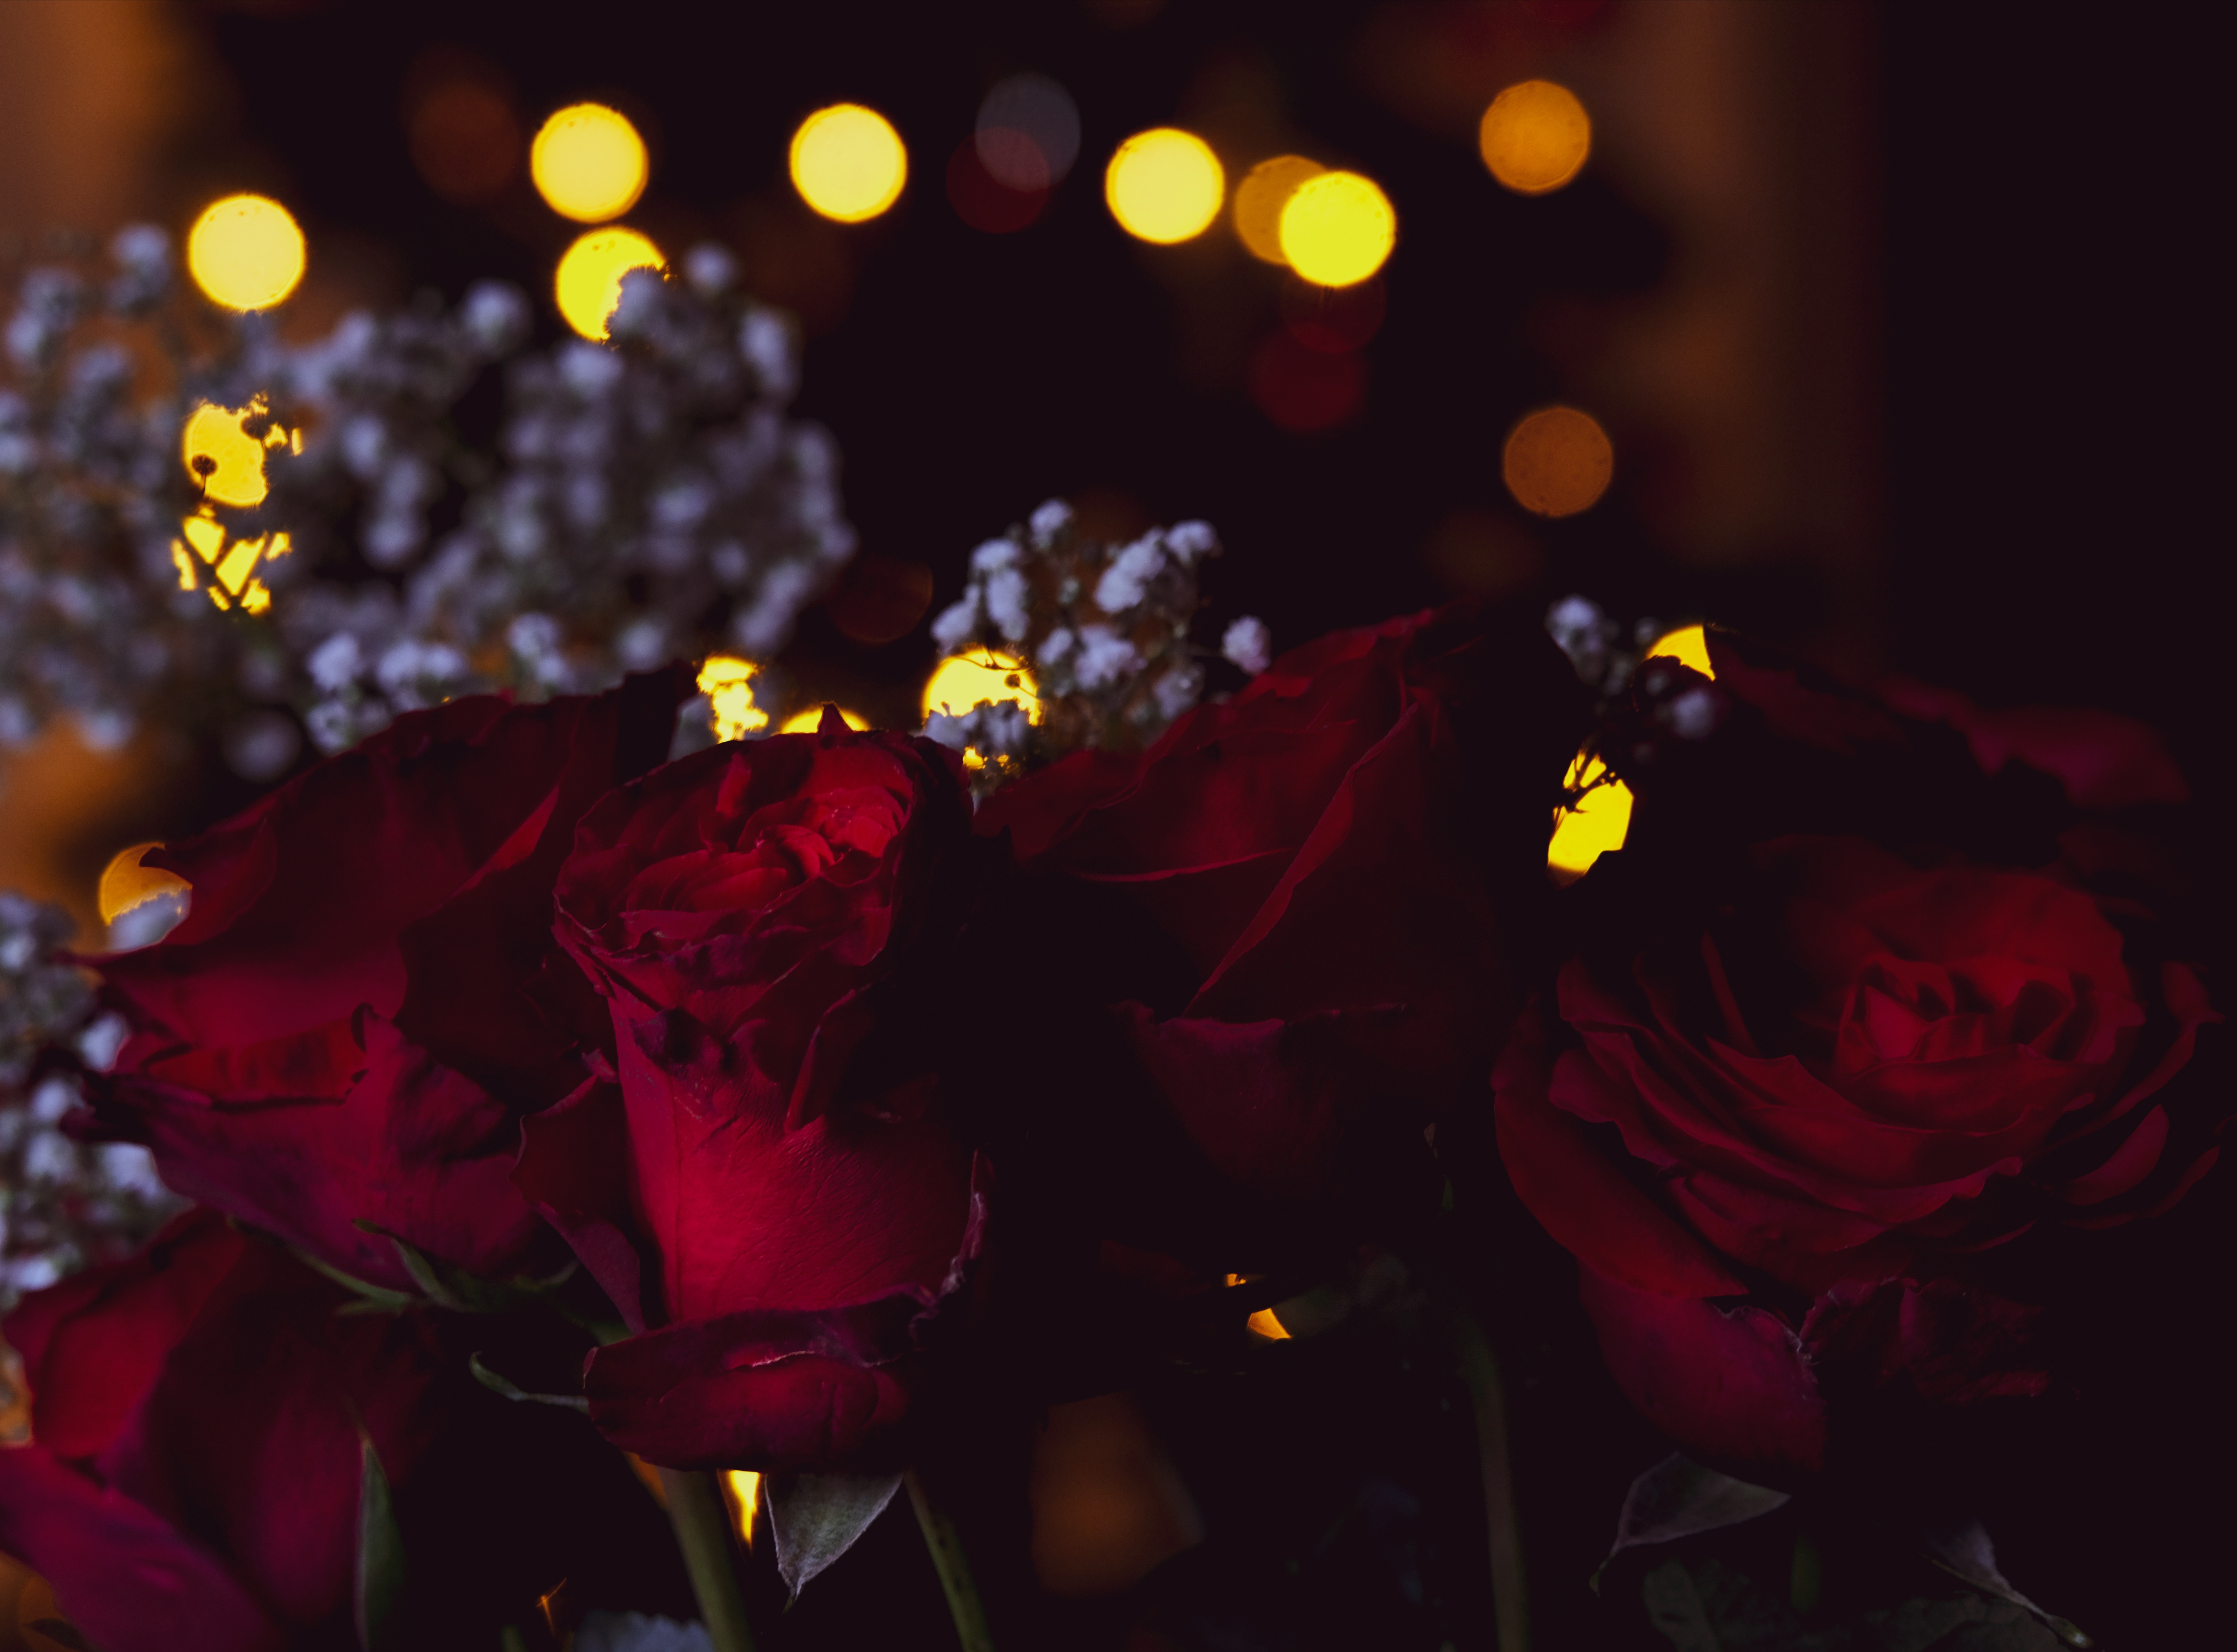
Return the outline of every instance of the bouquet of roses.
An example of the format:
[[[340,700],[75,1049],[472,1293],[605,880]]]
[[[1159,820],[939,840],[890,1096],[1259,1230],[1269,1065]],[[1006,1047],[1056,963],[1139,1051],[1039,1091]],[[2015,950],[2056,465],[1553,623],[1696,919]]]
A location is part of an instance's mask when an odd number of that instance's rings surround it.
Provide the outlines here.
[[[2185,784],[2147,730],[2102,714],[1991,711],[1914,683],[1852,689],[1713,629],[1691,659],[1627,654],[1594,610],[1458,607],[1323,637],[1277,657],[1230,633],[1243,687],[1131,720],[1087,668],[1039,715],[989,701],[923,735],[822,725],[669,756],[691,681],[683,667],[534,704],[482,694],[407,713],[219,826],[149,856],[188,889],[184,920],[154,944],[87,960],[128,1034],[70,1123],[86,1139],[143,1143],[188,1210],[137,1254],[30,1294],[5,1323],[29,1389],[30,1442],[0,1455],[0,1546],[40,1571],[79,1631],[107,1649],[517,1644],[576,1625],[578,1647],[695,1612],[718,1652],[750,1644],[733,1530],[762,1521],[789,1589],[808,1587],[907,1486],[968,1648],[992,1639],[951,1506],[972,1419],[1120,1385],[1147,1360],[1221,1356],[1393,1300],[1433,1304],[1477,1404],[1498,1644],[1519,1652],[1526,1632],[1498,1370],[1497,1255],[1463,1217],[1514,1196],[1567,1249],[1615,1384],[1682,1454],[1641,1476],[1619,1518],[1618,1551],[1651,1550],[1860,1473],[2060,1380],[2040,1282],[2100,1229],[2167,1208],[2208,1168],[2230,1104],[2199,1076],[2219,1019],[2178,929],[2164,822]],[[1924,1550],[1970,1588],[1902,1609],[1915,1647],[1956,1629],[2078,1636],[2011,1589],[1965,1507],[1930,1498],[1916,1510]],[[1035,596],[1037,540],[1020,534],[978,568],[944,646],[1027,649],[1043,668],[1097,640],[1043,621],[1079,582]],[[1633,811],[1627,839],[1566,884],[1547,877],[1548,833],[1620,786]],[[1178,529],[1098,599],[1117,613],[1187,560]],[[1657,1619],[1726,1611],[1682,1566],[1647,1580]]]

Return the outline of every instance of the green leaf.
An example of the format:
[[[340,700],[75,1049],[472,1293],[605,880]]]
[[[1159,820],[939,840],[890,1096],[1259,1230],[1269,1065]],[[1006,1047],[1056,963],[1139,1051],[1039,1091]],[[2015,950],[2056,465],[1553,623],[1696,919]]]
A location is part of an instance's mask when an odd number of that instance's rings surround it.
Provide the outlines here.
[[[1976,1519],[1954,1530],[1928,1534],[1925,1544],[1928,1556],[1934,1564],[1986,1594],[2019,1607],[2039,1621],[2061,1642],[2073,1649],[2088,1649],[2096,1645],[2092,1638],[2068,1620],[2047,1611],[2017,1591],[2003,1576],[1996,1564],[1993,1545],[1983,1524]]]
[[[537,1402],[587,1412],[588,1404],[586,1397],[579,1395],[551,1394],[526,1391],[485,1366],[477,1352],[470,1354],[469,1367],[472,1373],[485,1387],[511,1400]]]
[[[405,1556],[394,1514],[390,1486],[372,1438],[360,1428],[361,1471],[353,1597],[355,1625],[361,1652],[384,1652],[405,1576]]]
[[[2059,1642],[2016,1604],[1970,1593],[1953,1598],[1906,1600],[1893,1607],[1867,1611],[1818,1631],[1808,1631],[1785,1602],[1719,1560],[1711,1558],[1692,1565],[1673,1558],[1646,1575],[1641,1594],[1651,1622],[1677,1652],[2058,1652]]]
[[[888,1506],[901,1483],[901,1475],[798,1475],[769,1478],[764,1484],[771,1529],[775,1537],[779,1573],[795,1599],[808,1583],[841,1557]]]
[[[1610,1552],[1590,1580],[1594,1589],[1614,1557],[1628,1548],[1666,1543],[1751,1520],[1788,1504],[1789,1494],[1736,1479],[1694,1463],[1681,1454],[1673,1454],[1638,1477],[1628,1490],[1619,1518],[1619,1530]]]

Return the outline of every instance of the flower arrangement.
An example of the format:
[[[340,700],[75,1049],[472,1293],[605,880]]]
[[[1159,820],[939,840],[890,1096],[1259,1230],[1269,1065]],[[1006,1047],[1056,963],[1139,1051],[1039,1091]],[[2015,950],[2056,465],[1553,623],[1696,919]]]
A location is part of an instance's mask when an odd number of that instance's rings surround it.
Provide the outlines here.
[[[2210,1168],[2232,1104],[2201,1073],[2222,1019],[2176,925],[2168,836],[2188,787],[2150,731],[2103,714],[1989,710],[1924,684],[1845,685],[1713,627],[1675,650],[1592,605],[1453,604],[1274,649],[1256,619],[1194,635],[1215,533],[1194,522],[1106,545],[1054,501],[980,550],[934,637],[1001,688],[905,730],[816,726],[710,743],[694,667],[718,648],[765,657],[851,549],[824,438],[787,419],[791,335],[712,253],[625,282],[611,341],[525,356],[518,296],[480,288],[455,310],[359,319],[295,351],[244,321],[146,403],[94,316],[173,337],[161,240],[130,233],[105,284],[63,270],[29,281],[7,344],[29,386],[0,405],[10,730],[66,712],[117,730],[188,683],[244,775],[287,778],[244,812],[145,857],[174,892],[157,921],[73,955],[51,914],[0,904],[0,1124],[23,1441],[0,1454],[0,1548],[37,1569],[79,1635],[108,1649],[324,1646],[752,1645],[735,1535],[767,1531],[785,1591],[814,1588],[906,1487],[967,1649],[992,1645],[1003,1605],[973,1581],[948,1441],[1170,1359],[1247,1366],[1349,1320],[1388,1319],[1462,1374],[1481,1465],[1495,1643],[1521,1652],[1528,1628],[1499,1360],[1501,1256],[1468,1214],[1514,1201],[1567,1254],[1614,1386],[1679,1453],[1641,1472],[1620,1512],[1613,1570],[1836,1486],[2062,1380],[2045,1279],[2109,1227],[2166,1211]],[[1904,1540],[1964,1588],[1902,1601],[1860,1646],[2087,1644],[2004,1580],[1974,1510],[1928,1496]],[[1646,1575],[1653,1613],[1772,1645],[1776,1612],[1680,1557]],[[1632,811],[1619,847],[1549,877],[1548,837],[1618,788]],[[457,409],[490,373],[507,396],[494,441],[469,440]],[[195,406],[220,408],[233,449],[170,451]]]

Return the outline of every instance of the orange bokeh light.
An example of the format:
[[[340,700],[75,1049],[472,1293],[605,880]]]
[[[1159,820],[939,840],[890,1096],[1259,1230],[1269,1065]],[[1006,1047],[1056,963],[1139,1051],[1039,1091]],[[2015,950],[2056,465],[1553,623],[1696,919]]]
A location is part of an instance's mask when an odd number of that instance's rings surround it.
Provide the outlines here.
[[[1502,455],[1502,478],[1517,502],[1535,514],[1554,518],[1576,514],[1596,503],[1609,485],[1613,471],[1613,446],[1600,425],[1590,416],[1573,407],[1555,406],[1535,411],[1519,421],[1508,437]]]

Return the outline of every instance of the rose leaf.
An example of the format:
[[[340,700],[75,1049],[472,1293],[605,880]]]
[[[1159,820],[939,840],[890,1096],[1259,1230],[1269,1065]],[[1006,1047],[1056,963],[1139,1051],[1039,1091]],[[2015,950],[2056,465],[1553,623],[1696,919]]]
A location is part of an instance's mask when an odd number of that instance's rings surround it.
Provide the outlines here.
[[[1742,1481],[1695,1464],[1683,1455],[1675,1453],[1633,1479],[1622,1505],[1614,1543],[1591,1580],[1594,1589],[1616,1555],[1634,1546],[1662,1543],[1750,1520],[1775,1510],[1790,1501],[1789,1494]]]
[[[1983,1524],[1976,1519],[1953,1530],[1928,1533],[1924,1543],[1928,1557],[1933,1563],[1983,1593],[2023,1608],[2070,1648],[2085,1649],[2095,1645],[2094,1639],[2068,1620],[2046,1611],[2018,1591],[2002,1575],[1996,1560],[1993,1545]]]
[[[795,1599],[808,1583],[841,1557],[886,1508],[901,1484],[901,1475],[797,1475],[773,1478],[768,1486],[769,1518],[775,1540],[779,1571]]]

